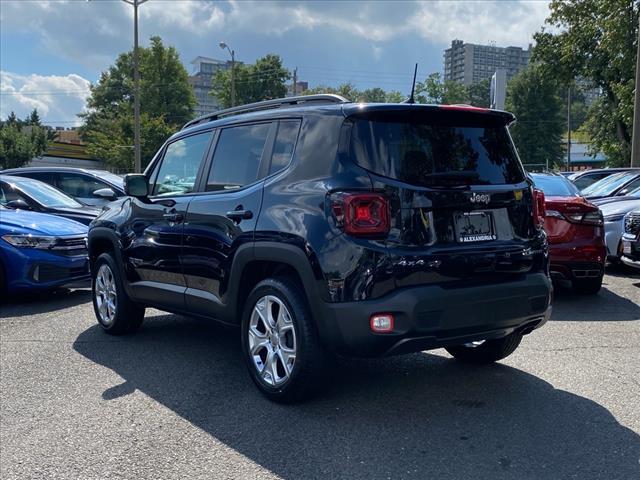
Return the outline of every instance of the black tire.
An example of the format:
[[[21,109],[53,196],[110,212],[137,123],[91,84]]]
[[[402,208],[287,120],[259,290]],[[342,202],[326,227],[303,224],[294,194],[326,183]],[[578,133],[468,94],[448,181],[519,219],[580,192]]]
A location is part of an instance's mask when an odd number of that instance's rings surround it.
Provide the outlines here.
[[[522,339],[522,335],[518,333],[513,333],[505,337],[493,340],[488,340],[481,344],[475,347],[462,345],[449,347],[446,347],[447,352],[451,354],[455,359],[466,363],[479,364],[488,364],[505,358],[514,352],[519,345]]]
[[[103,253],[97,259],[92,269],[92,301],[95,314],[99,324],[106,333],[114,335],[120,335],[137,331],[143,323],[145,311],[145,308],[133,302],[128,296],[124,288],[120,271],[114,258],[110,253]],[[98,303],[98,296],[96,293],[97,276],[103,266],[110,271],[114,281],[116,295],[115,306],[115,313],[110,321],[105,321],[101,315]]]
[[[287,278],[269,278],[258,283],[253,289],[246,300],[241,322],[241,338],[243,357],[247,366],[250,376],[260,391],[270,400],[282,403],[291,403],[308,398],[319,390],[322,384],[324,369],[324,352],[319,342],[317,333],[306,298],[300,286],[295,282]],[[267,296],[275,297],[285,306],[288,311],[295,334],[295,359],[288,378],[277,385],[268,383],[268,379],[262,377],[250,351],[249,331],[254,309],[260,300]],[[271,344],[267,344],[259,351],[266,356],[267,348],[273,348]],[[267,370],[266,359],[263,373]],[[281,361],[278,366],[283,366]]]
[[[572,280],[572,287],[575,292],[580,294],[593,295],[597,294],[600,290],[603,282],[603,276],[597,278],[577,279]]]

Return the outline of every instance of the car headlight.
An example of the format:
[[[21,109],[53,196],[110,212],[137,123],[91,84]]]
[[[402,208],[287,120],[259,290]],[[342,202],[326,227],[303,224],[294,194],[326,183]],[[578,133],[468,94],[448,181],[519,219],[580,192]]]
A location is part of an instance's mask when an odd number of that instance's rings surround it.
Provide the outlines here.
[[[1,238],[16,247],[23,248],[27,248],[48,249],[52,247],[56,244],[57,238],[52,236],[17,235],[3,235]]]
[[[624,218],[625,214],[624,213],[622,214],[616,214],[605,216],[604,219],[605,222],[615,222],[620,221]]]

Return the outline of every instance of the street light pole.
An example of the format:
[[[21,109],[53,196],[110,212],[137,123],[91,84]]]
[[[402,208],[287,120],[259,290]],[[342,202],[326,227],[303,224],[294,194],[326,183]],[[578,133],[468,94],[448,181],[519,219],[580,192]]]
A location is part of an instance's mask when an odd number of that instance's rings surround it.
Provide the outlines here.
[[[228,50],[231,56],[231,107],[235,106],[235,99],[236,95],[235,88],[235,51],[230,48],[224,41],[219,43],[220,48]]]
[[[122,0],[126,3],[134,7],[134,50],[133,54],[134,72],[134,157],[134,173],[141,173],[140,120],[140,106],[139,77],[139,62],[138,39],[138,7],[149,0]]]
[[[632,167],[640,167],[640,19],[639,22],[638,39],[636,65],[635,86],[634,111],[632,136],[632,145],[630,165]]]
[[[567,171],[571,171],[571,88],[569,85],[567,93],[567,161]]]

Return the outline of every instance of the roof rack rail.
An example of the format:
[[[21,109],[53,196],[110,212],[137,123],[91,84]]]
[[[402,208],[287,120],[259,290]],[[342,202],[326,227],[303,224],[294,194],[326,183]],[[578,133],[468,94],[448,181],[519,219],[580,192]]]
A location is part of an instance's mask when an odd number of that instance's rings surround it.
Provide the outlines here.
[[[339,95],[331,94],[314,94],[316,95],[299,96],[269,100],[229,108],[217,111],[197,118],[186,123],[182,128],[183,130],[187,128],[198,124],[216,120],[223,117],[250,112],[291,106],[309,103],[349,103],[349,100]]]

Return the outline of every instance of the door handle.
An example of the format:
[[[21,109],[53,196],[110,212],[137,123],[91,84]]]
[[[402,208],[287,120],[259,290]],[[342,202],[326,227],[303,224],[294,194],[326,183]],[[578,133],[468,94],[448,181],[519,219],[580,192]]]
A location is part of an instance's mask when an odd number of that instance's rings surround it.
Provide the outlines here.
[[[177,223],[182,221],[184,219],[184,215],[182,213],[174,212],[169,212],[171,213],[167,213],[163,214],[163,218],[169,222],[173,223]]]
[[[233,220],[237,222],[239,222],[242,220],[248,220],[254,217],[252,211],[248,210],[234,210],[226,213],[226,217]]]

